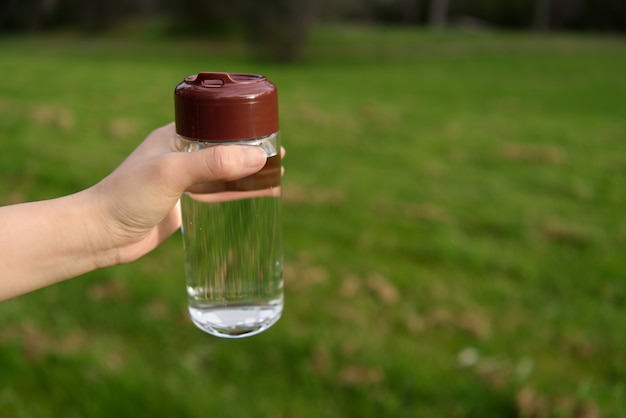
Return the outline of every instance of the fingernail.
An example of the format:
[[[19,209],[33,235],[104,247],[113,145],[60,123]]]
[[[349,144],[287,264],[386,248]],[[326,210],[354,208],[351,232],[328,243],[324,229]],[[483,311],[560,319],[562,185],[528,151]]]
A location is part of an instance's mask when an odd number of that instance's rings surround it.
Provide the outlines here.
[[[242,154],[243,162],[244,166],[249,167],[256,167],[264,165],[267,158],[265,151],[259,147],[250,146],[244,148]]]

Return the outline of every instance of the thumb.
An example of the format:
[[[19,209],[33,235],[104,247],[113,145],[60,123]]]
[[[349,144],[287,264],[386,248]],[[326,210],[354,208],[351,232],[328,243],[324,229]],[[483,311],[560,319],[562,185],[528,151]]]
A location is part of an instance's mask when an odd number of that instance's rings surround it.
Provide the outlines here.
[[[261,147],[237,145],[220,146],[210,147],[200,150],[187,153],[174,153],[180,160],[180,166],[181,170],[177,176],[179,189],[183,191],[193,185],[203,183],[209,183],[216,180],[222,180],[229,181],[238,179],[255,173],[262,169],[267,159],[266,153]]]

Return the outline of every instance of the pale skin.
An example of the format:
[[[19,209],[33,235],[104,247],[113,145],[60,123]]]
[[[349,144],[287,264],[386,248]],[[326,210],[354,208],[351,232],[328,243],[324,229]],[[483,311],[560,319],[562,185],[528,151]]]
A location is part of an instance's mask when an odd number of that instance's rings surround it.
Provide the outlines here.
[[[175,129],[173,123],[154,130],[127,158],[119,167],[96,185],[74,194],[50,200],[25,203],[0,207],[0,300],[5,300],[101,268],[132,262],[153,250],[180,227],[181,221],[178,202],[182,194],[194,185],[219,180],[233,180],[253,174],[261,169],[266,161],[265,151],[257,147],[241,146],[223,146],[187,153],[177,151],[175,144]]]

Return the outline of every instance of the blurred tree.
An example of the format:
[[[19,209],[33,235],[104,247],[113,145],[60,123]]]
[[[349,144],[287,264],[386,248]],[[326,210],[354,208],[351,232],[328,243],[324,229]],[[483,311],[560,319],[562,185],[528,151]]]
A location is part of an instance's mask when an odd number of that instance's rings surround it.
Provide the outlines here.
[[[429,19],[429,25],[436,28],[446,28],[448,21],[448,16],[449,0],[431,0],[430,6]]]
[[[49,19],[58,5],[58,0],[3,0],[0,4],[0,30],[14,32],[24,31],[31,32],[40,30],[45,28]]]
[[[458,14],[462,8],[462,15],[471,16],[477,18],[491,26],[511,28],[529,28],[532,20],[533,5],[537,0],[509,0],[505,1],[497,0],[464,0],[466,1],[457,0],[453,12]]]
[[[162,0],[127,0],[123,1],[91,0],[1,0],[0,5],[0,32],[10,32],[39,31],[61,27],[76,27],[87,33],[97,32],[105,30],[115,23],[130,16],[145,16],[152,11],[161,10],[166,2]]]
[[[119,2],[96,0],[75,0],[67,2],[66,13],[77,13],[75,19],[82,30],[87,33],[94,33],[101,32],[109,28],[113,22],[124,16],[123,9],[129,3],[125,2]]]
[[[535,0],[535,4],[533,22],[533,28],[538,31],[548,31],[550,27],[551,6],[552,0]]]
[[[371,21],[377,22],[398,24],[415,25],[420,24],[421,8],[422,4],[421,0],[374,0],[369,2],[368,13]]]
[[[402,19],[404,23],[409,24],[418,24],[420,17],[420,0],[400,0],[399,2],[401,11]]]
[[[583,27],[589,30],[589,28],[606,31],[615,31],[626,32],[626,0],[604,0],[600,3],[595,0],[584,0],[582,6],[582,11]]]
[[[216,37],[243,36],[251,46],[252,53],[258,58],[280,61],[292,61],[298,58],[311,28],[318,3],[313,0],[303,0],[296,2],[289,0],[266,0],[262,2],[255,0],[171,0],[174,13],[174,33],[192,34]]]
[[[267,0],[263,2],[256,0],[239,0],[241,5],[241,13],[245,34],[253,49],[253,53],[260,58],[287,62],[296,60],[300,55],[304,44],[312,26],[315,15],[316,8],[324,3],[313,0],[301,0],[297,2],[290,0]]]
[[[231,33],[236,31],[236,23],[239,19],[238,9],[233,1],[219,0],[172,0],[171,5],[173,13],[172,29],[174,34],[195,35],[205,35],[217,37],[226,36]]]
[[[426,24],[440,28],[446,27],[452,19],[465,18],[497,27],[516,28],[586,30],[626,31],[626,0],[490,0],[299,0],[266,0],[262,2],[254,0],[0,0],[0,32],[31,32],[66,27],[78,28],[87,33],[104,31],[120,21],[131,18],[135,20],[159,18],[168,22],[173,34],[183,33],[205,36],[245,36],[256,56],[284,61],[298,59],[315,19],[334,22],[367,22],[391,24]]]

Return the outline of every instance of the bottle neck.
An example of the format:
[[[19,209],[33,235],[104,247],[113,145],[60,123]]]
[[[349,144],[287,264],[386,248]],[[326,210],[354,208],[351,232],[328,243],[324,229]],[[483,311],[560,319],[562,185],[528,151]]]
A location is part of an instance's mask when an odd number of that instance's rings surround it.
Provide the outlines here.
[[[186,137],[177,133],[176,143],[177,149],[184,152],[189,152],[213,146],[224,145],[236,145],[259,146],[264,149],[268,158],[278,155],[280,150],[279,131],[270,135],[264,137],[256,138],[232,140],[202,140]]]

